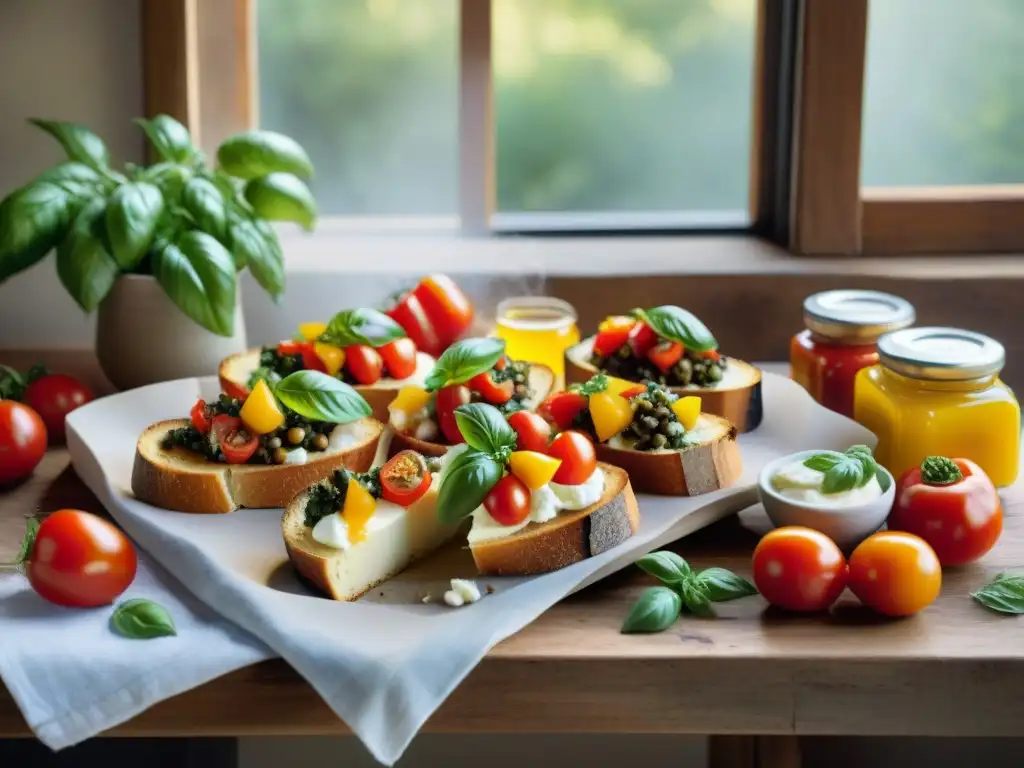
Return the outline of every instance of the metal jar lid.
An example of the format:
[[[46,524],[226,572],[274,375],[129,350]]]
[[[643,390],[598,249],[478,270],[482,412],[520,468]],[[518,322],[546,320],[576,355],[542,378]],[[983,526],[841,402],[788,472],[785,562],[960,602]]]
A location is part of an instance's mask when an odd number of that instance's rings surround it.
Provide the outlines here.
[[[867,343],[875,340],[884,333],[908,327],[913,324],[915,317],[914,307],[902,298],[885,293],[867,290],[831,290],[814,294],[805,299],[803,307],[805,326],[813,332],[831,339]]]
[[[955,381],[964,381],[983,378],[997,374],[1003,368],[1005,360],[1004,347],[997,341],[981,334],[959,329],[940,327],[906,328],[886,334],[879,339],[878,346],[880,361],[883,366],[904,376],[920,379]]]

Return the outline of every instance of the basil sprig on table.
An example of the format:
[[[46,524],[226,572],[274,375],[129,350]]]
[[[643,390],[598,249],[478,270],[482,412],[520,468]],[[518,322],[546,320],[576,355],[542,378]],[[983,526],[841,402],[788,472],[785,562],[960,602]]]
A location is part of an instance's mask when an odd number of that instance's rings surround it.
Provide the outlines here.
[[[465,339],[456,342],[445,350],[436,362],[425,382],[425,388],[431,392],[450,384],[462,383],[485,371],[489,370],[505,355],[505,341],[497,338],[486,337]]]
[[[319,337],[320,341],[338,346],[365,345],[378,348],[407,335],[404,329],[391,318],[378,310],[366,308],[342,310],[331,319],[326,330]]]
[[[437,506],[439,518],[447,524],[455,524],[472,513],[483,501],[487,494],[502,477],[505,465],[516,446],[517,435],[501,413],[492,405],[481,403],[462,405],[455,409],[455,416],[458,427],[468,446],[462,453],[455,457],[444,473],[439,490]]]
[[[842,453],[829,451],[820,453],[810,457],[803,462],[805,467],[824,473],[821,492],[828,495],[866,486],[875,477],[884,474],[872,455],[871,449],[863,445],[854,445]]]
[[[173,620],[168,611],[157,603],[147,599],[138,598],[125,601],[117,606],[111,618],[111,625],[118,634],[131,639],[152,639],[160,637],[173,636],[177,634]]]
[[[1024,574],[1005,572],[997,575],[993,581],[978,591],[971,593],[971,597],[984,606],[996,612],[1007,614],[1024,614]]]
[[[310,420],[340,424],[350,423],[371,415],[372,409],[364,398],[352,387],[336,378],[321,372],[312,370],[301,370],[284,377],[274,388],[274,394],[289,409]]]
[[[725,602],[757,594],[756,588],[745,579],[726,569],[716,567],[697,572],[678,554],[668,551],[657,551],[644,556],[637,561],[639,567],[662,582],[662,586],[651,587],[643,593],[627,617],[622,627],[622,633],[647,633],[663,631],[674,623],[684,610],[698,617],[714,617],[712,603]]]
[[[688,349],[701,352],[717,349],[717,342],[707,327],[692,313],[677,306],[664,305],[646,310],[634,309],[631,314],[651,327],[659,337],[682,343]]]

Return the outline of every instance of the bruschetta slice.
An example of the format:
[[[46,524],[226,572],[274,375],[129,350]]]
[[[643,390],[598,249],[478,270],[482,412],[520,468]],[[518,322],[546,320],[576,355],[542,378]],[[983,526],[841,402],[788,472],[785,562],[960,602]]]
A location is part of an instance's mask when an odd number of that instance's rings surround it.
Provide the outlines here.
[[[583,384],[598,372],[637,383],[653,381],[682,396],[695,395],[702,397],[704,411],[725,418],[740,432],[752,431],[760,424],[763,414],[760,370],[747,362],[719,354],[716,340],[704,325],[686,310],[673,306],[663,306],[645,310],[634,310],[630,316],[611,316],[601,323],[597,334],[583,340],[566,351],[566,384]]]

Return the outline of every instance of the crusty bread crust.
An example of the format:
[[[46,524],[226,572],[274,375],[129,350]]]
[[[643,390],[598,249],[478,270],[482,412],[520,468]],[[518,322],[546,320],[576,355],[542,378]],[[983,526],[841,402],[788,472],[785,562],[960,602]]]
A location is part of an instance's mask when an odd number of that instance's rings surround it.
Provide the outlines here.
[[[411,449],[427,457],[439,457],[444,455],[450,446],[446,443],[429,442],[395,431],[388,450],[388,458],[392,457],[402,450]],[[554,372],[549,368],[541,364],[531,364],[528,380],[529,387],[534,393],[532,397],[525,402],[529,411],[535,410],[540,403],[550,392],[554,384]]]
[[[138,440],[132,476],[132,492],[142,501],[166,509],[199,514],[229,513],[240,507],[255,508],[281,508],[302,490],[342,467],[363,473],[372,465],[384,426],[374,419],[364,419],[366,438],[361,442],[342,451],[316,455],[303,465],[230,465],[213,462],[193,452],[180,448],[164,449],[162,443],[169,430],[186,426],[187,420],[162,421],[147,428]]]
[[[470,548],[480,574],[509,576],[539,574],[557,570],[609,550],[625,541],[638,531],[640,523],[639,510],[630,479],[624,470],[605,464],[599,464],[605,476],[604,492],[598,502],[580,511],[560,513],[555,519],[544,523],[530,525],[508,537],[471,544]]]
[[[741,360],[729,357],[728,364],[742,369],[746,374],[746,384],[732,388],[724,387],[701,388],[667,387],[670,391],[681,396],[698,395],[702,398],[702,411],[722,417],[731,422],[740,433],[753,430],[760,424],[762,417],[761,389],[762,373],[759,369]],[[565,351],[566,384],[583,383],[600,371],[588,361],[593,348],[594,337],[589,337]]]
[[[259,365],[260,349],[251,349],[245,352],[232,355],[221,361],[218,370],[218,376],[222,390],[231,396],[241,399],[248,395],[248,381],[251,374]],[[409,380],[398,380],[390,378],[383,378],[375,384],[367,386],[357,384],[355,388],[371,406],[373,419],[386,423],[388,419],[388,407],[397,395],[401,387],[407,384]],[[435,360],[425,353],[417,352],[417,373],[432,369]]]
[[[701,419],[716,421],[719,433],[712,439],[680,451],[667,451],[647,452],[612,447],[604,443],[598,444],[596,450],[598,460],[620,467],[628,473],[633,486],[637,492],[673,496],[696,496],[731,486],[743,473],[736,428],[720,417],[702,413]]]

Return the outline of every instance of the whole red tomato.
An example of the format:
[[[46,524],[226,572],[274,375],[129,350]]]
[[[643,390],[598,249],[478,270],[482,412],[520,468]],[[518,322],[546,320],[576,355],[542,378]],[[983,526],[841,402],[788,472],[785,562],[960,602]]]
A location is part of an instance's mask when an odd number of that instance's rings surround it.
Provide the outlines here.
[[[34,590],[49,602],[68,607],[94,607],[108,604],[125,591],[135,578],[137,567],[136,551],[127,537],[117,528],[102,518],[79,510],[65,509],[53,513],[41,523],[26,563],[26,574]]]
[[[456,408],[471,402],[471,392],[468,386],[460,384],[442,387],[437,393],[435,402],[438,425],[445,438],[453,445],[465,442],[457,423],[454,412]]]
[[[483,505],[492,518],[501,525],[512,526],[522,522],[529,516],[531,504],[531,494],[529,488],[518,478],[511,474],[503,477],[497,483],[487,494],[484,499]]]
[[[24,402],[37,412],[45,424],[49,439],[56,442],[63,441],[65,434],[65,418],[68,413],[93,399],[93,395],[86,387],[73,377],[62,374],[47,374],[29,383],[22,398]]]
[[[883,531],[869,537],[856,547],[849,559],[849,585],[851,590],[865,605],[882,614],[895,617],[909,616],[925,608],[937,598],[941,587],[941,568],[938,558],[926,541],[912,534],[895,531]]]
[[[581,432],[571,430],[558,434],[548,448],[548,455],[561,460],[561,464],[552,479],[554,483],[566,485],[578,485],[587,481],[596,469],[596,455],[594,446],[589,437]]]
[[[517,411],[507,417],[507,421],[517,434],[517,450],[535,451],[542,453],[547,453],[551,432],[551,427],[542,417],[535,413],[527,411]]]
[[[924,539],[934,550],[943,566],[959,565],[978,559],[992,548],[1001,534],[1003,522],[1002,505],[996,488],[981,468],[971,460],[929,456],[920,466],[909,469],[898,479],[893,508],[888,519],[888,529],[912,533]]]
[[[47,445],[47,432],[45,424],[36,412],[24,404],[10,400],[0,400],[0,484],[9,483],[29,475],[41,461],[45,453]]]
[[[838,546],[821,532],[800,526],[787,526],[770,531],[760,540],[753,554],[753,570],[754,582],[762,596],[771,604],[791,611],[812,612],[825,610],[834,603],[846,586],[848,575],[847,564]]]

